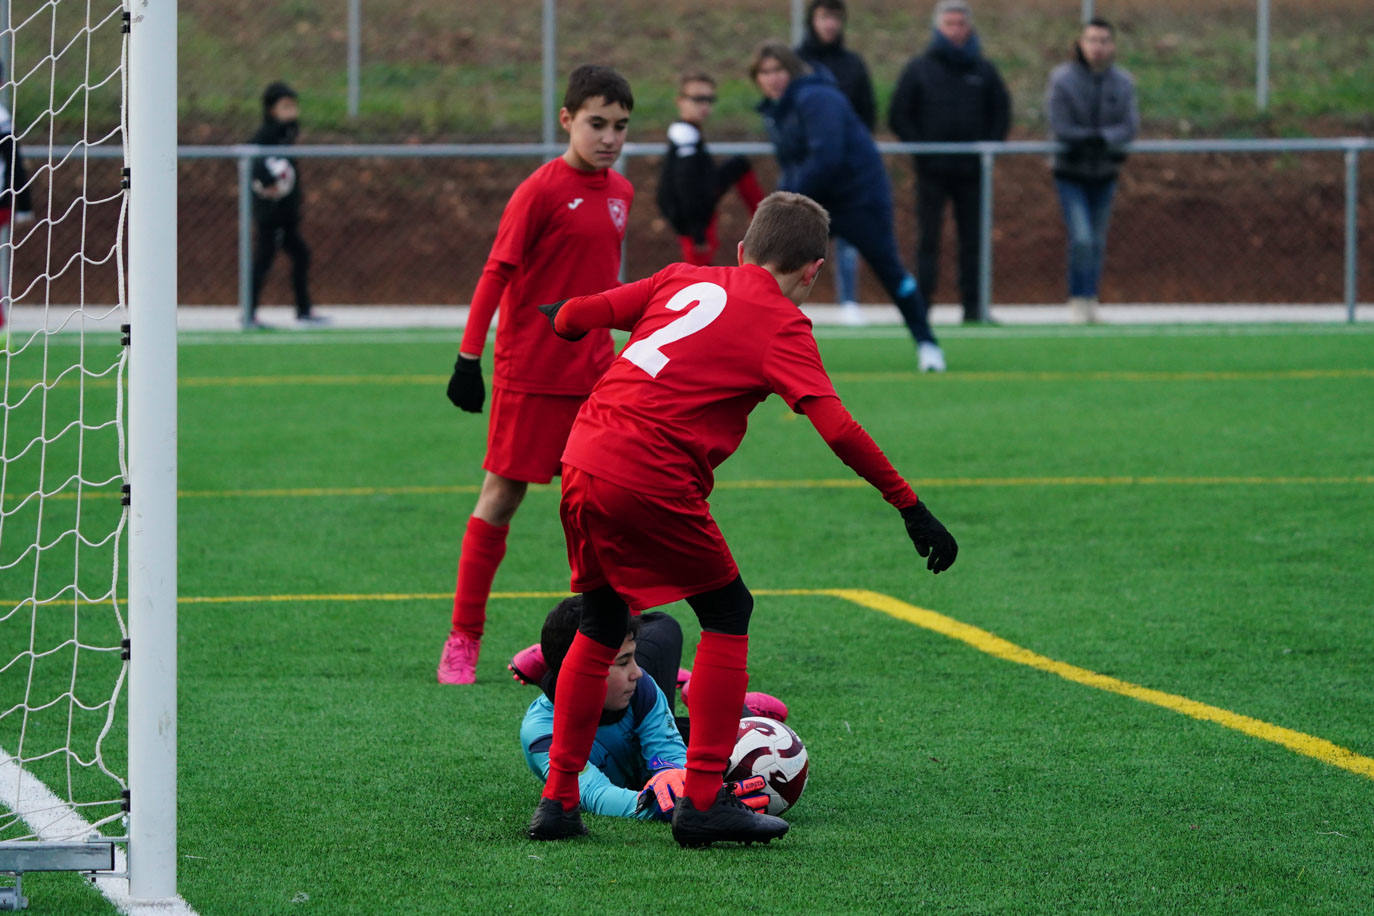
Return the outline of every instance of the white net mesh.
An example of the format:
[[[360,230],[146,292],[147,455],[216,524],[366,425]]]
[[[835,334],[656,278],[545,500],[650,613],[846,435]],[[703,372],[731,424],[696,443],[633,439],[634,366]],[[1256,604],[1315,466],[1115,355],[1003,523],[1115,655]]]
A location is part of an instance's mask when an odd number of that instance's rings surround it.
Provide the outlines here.
[[[124,98],[126,50],[124,6],[110,0],[53,0],[16,4],[0,0],[0,56],[6,64],[0,99],[14,142],[0,141],[0,219],[7,223],[0,255],[4,328],[0,429],[0,805],[0,839],[78,839],[123,816],[127,751],[122,696],[127,669],[121,575],[127,518],[123,388],[127,349],[105,327],[124,320],[123,229],[126,209]]]

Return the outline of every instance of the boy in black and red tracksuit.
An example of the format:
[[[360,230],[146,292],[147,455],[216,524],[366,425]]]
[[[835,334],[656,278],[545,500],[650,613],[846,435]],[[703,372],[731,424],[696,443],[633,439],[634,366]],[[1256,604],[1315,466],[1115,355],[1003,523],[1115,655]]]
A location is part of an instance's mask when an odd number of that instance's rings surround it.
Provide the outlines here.
[[[516,188],[504,210],[490,254],[472,298],[467,323],[447,393],[454,405],[467,412],[480,413],[486,400],[480,362],[492,316],[501,308],[494,349],[492,402],[483,467],[486,472],[474,510],[464,525],[450,626],[435,676],[440,684],[474,684],[490,589],[505,552],[509,526],[531,483],[547,483],[561,472],[560,456],[577,411],[614,354],[610,333],[602,330],[575,344],[556,336],[538,310],[539,304],[604,289],[617,283],[633,191],[630,181],[612,168],[623,146],[634,101],[629,83],[611,68],[585,65],[571,73],[559,121],[570,137],[564,154],[540,167]]]
[[[749,161],[740,155],[717,164],[707,148],[702,129],[716,99],[715,79],[703,71],[689,71],[680,77],[677,101],[679,119],[668,127],[668,142],[663,161],[656,198],[660,211],[678,236],[685,262],[696,265],[706,265],[712,262],[719,246],[717,205],[732,187],[736,189],[752,216],[763,196]]]
[[[297,320],[310,323],[320,321],[313,313],[308,285],[311,251],[300,234],[301,208],[301,186],[295,158],[283,155],[266,155],[252,160],[253,211],[257,230],[257,243],[254,256],[249,319],[250,326],[257,326],[256,313],[264,281],[280,246],[292,261],[292,278]],[[286,83],[278,81],[267,86],[262,97],[263,123],[249,142],[261,146],[288,146],[294,143],[298,133],[299,104],[296,92]]]
[[[722,840],[767,841],[785,834],[787,822],[746,808],[723,785],[723,773],[736,738],[738,715],[747,687],[748,624],[754,603],[708,506],[714,468],[736,450],[746,431],[748,413],[773,392],[810,420],[830,448],[901,512],[910,538],[936,574],[954,562],[958,545],[840,402],[821,361],[809,321],[798,308],[816,281],[828,246],[828,213],[804,195],[778,192],[764,199],[740,245],[738,268],[672,265],[645,280],[544,307],[559,335],[570,339],[608,326],[631,330],[629,342],[599,381],[574,423],[563,457],[563,520],[574,592],[583,594],[584,606],[578,632],[558,674],[548,780],[527,832],[532,839],[553,840],[585,834],[578,811],[578,773],[585,767],[606,695],[607,671],[622,643],[631,613],[685,598],[703,626],[693,668],[685,786],[673,815],[673,836],[685,847]]]

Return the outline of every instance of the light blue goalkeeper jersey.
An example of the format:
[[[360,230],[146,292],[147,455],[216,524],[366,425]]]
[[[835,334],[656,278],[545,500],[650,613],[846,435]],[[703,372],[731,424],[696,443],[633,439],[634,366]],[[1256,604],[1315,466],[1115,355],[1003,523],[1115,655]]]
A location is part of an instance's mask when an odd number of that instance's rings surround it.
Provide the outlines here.
[[[665,696],[650,676],[640,678],[628,708],[618,721],[598,727],[587,766],[579,776],[581,809],[588,812],[614,816],[648,818],[649,813],[636,814],[637,795],[655,770],[685,767],[686,749]],[[546,779],[549,769],[548,753],[553,731],[553,703],[542,693],[530,706],[521,725],[520,738],[528,766],[541,781]]]

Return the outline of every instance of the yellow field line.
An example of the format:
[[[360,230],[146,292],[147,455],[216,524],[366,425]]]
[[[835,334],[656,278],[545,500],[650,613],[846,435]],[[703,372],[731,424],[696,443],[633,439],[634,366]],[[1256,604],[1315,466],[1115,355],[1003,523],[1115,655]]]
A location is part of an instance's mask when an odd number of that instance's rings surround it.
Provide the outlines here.
[[[1374,368],[1302,369],[1271,371],[1133,371],[1129,370],[952,372],[933,376],[912,371],[866,372],[837,371],[830,374],[835,381],[852,383],[905,381],[918,379],[948,383],[965,381],[1001,383],[1014,382],[1109,381],[1140,382],[1177,382],[1258,381],[1374,378]],[[255,376],[186,376],[178,379],[178,386],[186,388],[389,385],[443,385],[448,376],[424,374],[288,374]],[[84,380],[85,387],[112,387],[116,381],[107,377]],[[11,385],[29,387],[43,383],[39,378],[11,380]]]
[[[1124,486],[1296,486],[1365,485],[1374,484],[1374,475],[1328,476],[1124,476],[917,478],[910,481],[916,490],[937,488]],[[179,490],[178,497],[184,499],[359,497],[476,494],[481,485],[465,485],[276,488],[212,490]],[[717,481],[716,490],[861,489],[870,486],[865,480],[854,478]],[[87,490],[82,494],[85,499],[114,499],[122,494],[109,490]],[[558,484],[535,484],[530,486],[530,492],[558,491]],[[75,499],[75,493],[63,492],[48,498],[59,500]]]
[[[1330,741],[1177,695],[1149,688],[1040,655],[979,628],[883,594],[863,589],[758,589],[756,596],[829,596],[871,609],[967,644],[980,652],[1045,672],[1082,685],[1138,700],[1202,721],[1208,721],[1374,780],[1374,758],[1363,756]],[[450,592],[401,594],[337,594],[181,597],[180,604],[270,603],[446,600],[452,597]],[[493,599],[560,599],[569,593],[554,591],[492,592]]]
[[[987,654],[1053,674],[1070,681],[1158,706],[1199,720],[1212,722],[1374,780],[1374,758],[1366,757],[1326,740],[1184,697],[1130,683],[1040,655],[978,628],[882,594],[865,590],[836,589],[819,591],[881,612],[967,644]]]

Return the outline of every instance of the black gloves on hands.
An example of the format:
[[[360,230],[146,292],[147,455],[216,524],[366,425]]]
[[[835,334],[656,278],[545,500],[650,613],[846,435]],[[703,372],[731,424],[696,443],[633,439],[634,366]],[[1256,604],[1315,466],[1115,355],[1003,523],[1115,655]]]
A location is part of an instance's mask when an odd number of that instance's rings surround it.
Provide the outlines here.
[[[467,358],[459,354],[455,364],[454,371],[448,383],[447,394],[450,401],[465,412],[481,413],[485,399],[485,386],[482,378],[480,360]]]
[[[927,569],[936,574],[948,569],[955,560],[958,548],[955,540],[942,523],[937,520],[926,507],[924,503],[919,502],[915,505],[900,510],[907,532],[920,556],[927,557]]]
[[[556,317],[559,311],[568,300],[564,299],[554,303],[538,306],[539,311],[545,315],[554,329],[555,334],[565,339],[574,341],[579,340],[586,336],[586,332],[573,336],[569,336],[561,334],[557,331],[556,322]]]

